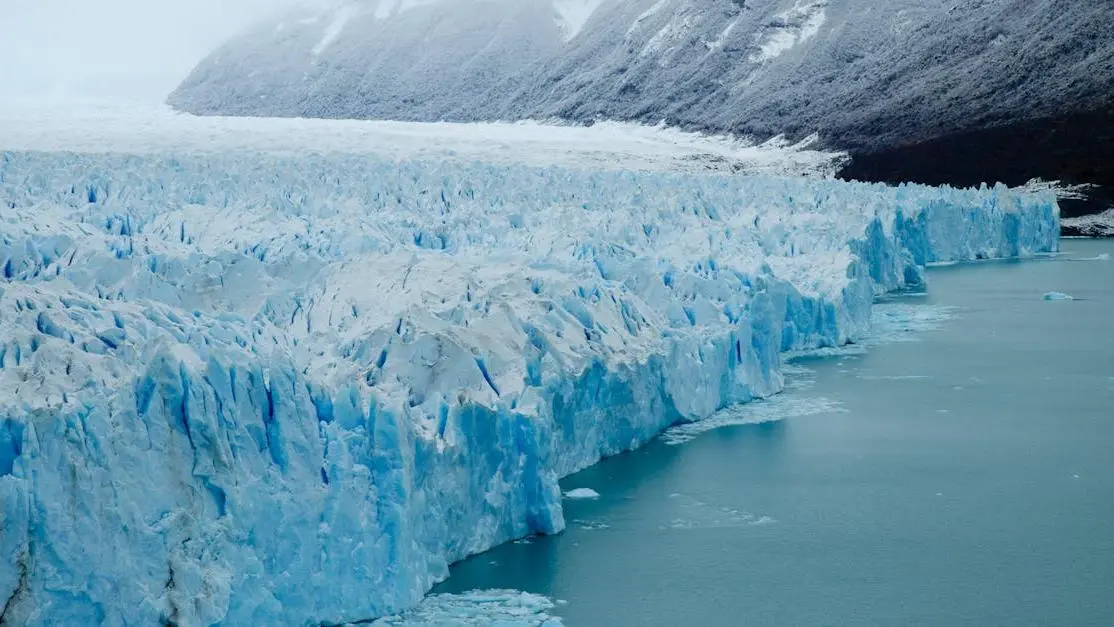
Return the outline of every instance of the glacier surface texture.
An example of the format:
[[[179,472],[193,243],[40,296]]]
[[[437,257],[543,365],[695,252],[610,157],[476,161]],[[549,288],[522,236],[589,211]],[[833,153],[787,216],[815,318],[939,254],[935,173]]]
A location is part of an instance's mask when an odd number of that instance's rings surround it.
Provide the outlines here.
[[[922,286],[925,263],[1025,255],[1058,249],[1059,212],[1054,198],[997,188],[964,190],[684,172],[583,171],[572,167],[504,164],[457,158],[394,159],[380,154],[209,151],[85,152],[11,150],[0,154],[0,620],[13,624],[317,625],[376,618],[413,608],[456,560],[528,534],[559,532],[565,525],[558,479],[608,456],[638,447],[669,427],[781,390],[781,352],[835,346],[865,338],[875,295]]]
[[[1063,220],[1063,234],[1070,236],[1095,237],[1114,237],[1114,207],[1099,214],[1070,218]]]

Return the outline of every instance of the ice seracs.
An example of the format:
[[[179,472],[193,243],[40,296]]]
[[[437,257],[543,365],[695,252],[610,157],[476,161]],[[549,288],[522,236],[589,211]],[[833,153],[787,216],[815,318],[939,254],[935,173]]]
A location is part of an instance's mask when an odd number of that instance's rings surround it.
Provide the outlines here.
[[[963,190],[855,184],[829,180],[696,173],[684,159],[655,161],[644,171],[629,171],[615,151],[607,169],[556,151],[560,165],[510,163],[506,155],[530,153],[514,142],[485,156],[432,150],[441,140],[427,127],[397,144],[401,148],[313,150],[288,138],[289,122],[209,120],[165,144],[122,124],[69,135],[76,142],[103,134],[78,150],[60,150],[59,133],[6,132],[0,136],[0,603],[11,624],[335,624],[390,615],[412,608],[452,562],[512,539],[564,528],[560,478],[608,456],[640,446],[667,428],[782,389],[781,352],[836,346],[869,333],[872,300],[882,292],[922,287],[925,263],[1030,254],[1057,249],[1058,211],[1053,197],[995,188]]]
[[[1114,207],[1102,213],[1072,218],[1064,219],[1062,223],[1064,235],[1071,236],[1096,237],[1114,237]]]

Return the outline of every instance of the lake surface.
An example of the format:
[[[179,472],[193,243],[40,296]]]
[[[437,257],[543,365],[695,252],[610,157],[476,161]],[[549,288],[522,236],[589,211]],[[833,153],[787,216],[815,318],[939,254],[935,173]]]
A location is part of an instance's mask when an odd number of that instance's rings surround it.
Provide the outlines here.
[[[561,600],[555,611],[569,625],[871,625],[1112,624],[1114,620],[1114,259],[1114,241],[1064,240],[1062,256],[1023,262],[990,262],[932,269],[929,294],[880,307],[892,342],[792,360],[790,390],[774,400],[735,411],[723,422],[780,421],[725,427],[699,434],[681,432],[565,479],[564,489],[591,488],[602,494],[598,500],[566,500],[567,532],[509,544],[456,565],[436,593],[496,588],[519,589]],[[1041,298],[1048,291],[1066,292],[1079,300],[1048,303]]]

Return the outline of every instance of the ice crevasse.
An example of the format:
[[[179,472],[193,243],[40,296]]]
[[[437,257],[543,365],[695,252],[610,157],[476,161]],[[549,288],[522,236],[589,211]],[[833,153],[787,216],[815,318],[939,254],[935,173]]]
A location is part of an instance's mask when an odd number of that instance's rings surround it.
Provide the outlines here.
[[[699,420],[726,406],[779,392],[781,352],[837,345],[865,336],[875,295],[920,286],[928,262],[1029,255],[1058,248],[1059,213],[1054,198],[995,188],[971,190],[718,175],[582,171],[444,160],[398,161],[372,156],[259,154],[155,155],[8,152],[0,155],[0,611],[10,624],[332,624],[387,615],[413,606],[456,560],[526,534],[559,532],[564,525],[558,479],[608,456],[640,446],[674,423]]]

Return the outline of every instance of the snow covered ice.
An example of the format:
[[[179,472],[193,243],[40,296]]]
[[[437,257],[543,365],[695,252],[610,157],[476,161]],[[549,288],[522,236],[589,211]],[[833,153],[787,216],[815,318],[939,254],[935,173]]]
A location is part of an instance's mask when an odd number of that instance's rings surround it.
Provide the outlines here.
[[[1066,219],[1062,222],[1067,235],[1090,237],[1114,237],[1114,207],[1098,214]]]
[[[559,532],[565,525],[558,479],[612,455],[640,446],[667,428],[782,389],[781,353],[837,346],[866,337],[876,294],[922,287],[924,263],[1033,254],[1056,250],[1059,216],[1053,196],[998,189],[963,190],[854,184],[823,179],[711,173],[688,157],[723,149],[722,141],[652,131],[627,143],[591,140],[591,129],[520,128],[499,140],[469,144],[484,132],[453,125],[390,125],[169,118],[48,123],[5,116],[0,135],[0,603],[11,624],[332,624],[391,615],[413,608],[453,561],[528,534]],[[774,171],[818,171],[791,154]],[[539,155],[537,137],[565,148]],[[751,160],[762,170],[781,150]]]

